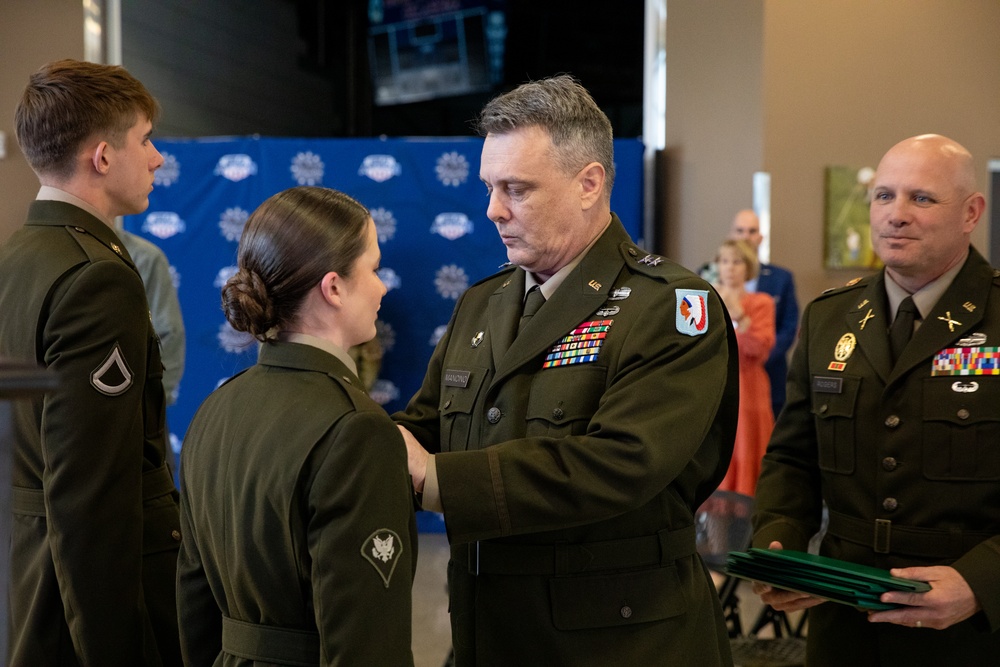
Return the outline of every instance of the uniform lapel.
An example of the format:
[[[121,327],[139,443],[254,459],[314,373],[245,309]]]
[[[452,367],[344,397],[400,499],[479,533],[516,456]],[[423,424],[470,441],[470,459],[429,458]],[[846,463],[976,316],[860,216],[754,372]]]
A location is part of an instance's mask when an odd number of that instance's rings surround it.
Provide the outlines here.
[[[520,318],[525,290],[525,271],[519,268],[511,274],[497,290],[489,297],[487,318],[492,357],[494,367],[499,368],[502,360],[513,342],[516,334],[517,324]]]
[[[853,308],[848,311],[846,318],[847,325],[856,338],[859,348],[883,382],[886,382],[892,370],[891,354],[888,341],[887,329],[891,320],[884,288],[884,277],[880,274],[858,295]]]
[[[494,384],[501,382],[506,377],[553,345],[591,315],[604,303],[623,264],[623,260],[616,247],[621,243],[630,239],[616,218],[610,226],[578,265],[514,340],[497,366]]]
[[[973,330],[983,319],[993,279],[993,270],[975,249],[970,248],[970,255],[962,269],[929,314],[925,317],[901,356],[889,380],[897,379],[922,363],[927,363],[928,375],[930,370],[929,360],[939,351]]]

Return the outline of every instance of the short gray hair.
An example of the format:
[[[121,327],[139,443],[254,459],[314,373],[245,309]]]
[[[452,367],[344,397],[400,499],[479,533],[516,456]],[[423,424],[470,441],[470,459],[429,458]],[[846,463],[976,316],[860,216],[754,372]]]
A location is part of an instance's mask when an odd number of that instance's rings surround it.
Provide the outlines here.
[[[572,76],[564,74],[523,84],[513,90],[495,97],[483,109],[478,119],[477,127],[480,134],[504,134],[523,127],[536,126],[548,132],[555,147],[554,159],[567,174],[574,174],[591,162],[600,162],[606,173],[604,192],[609,199],[615,176],[612,124],[584,87]]]

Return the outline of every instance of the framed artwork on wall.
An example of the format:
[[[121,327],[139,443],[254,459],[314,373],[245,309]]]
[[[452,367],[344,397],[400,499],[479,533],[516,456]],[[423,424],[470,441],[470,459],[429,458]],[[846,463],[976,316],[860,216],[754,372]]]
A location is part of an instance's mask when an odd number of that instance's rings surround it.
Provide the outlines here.
[[[881,263],[871,246],[869,216],[869,188],[875,172],[871,167],[829,166],[825,170],[824,261],[825,268],[881,268]]]

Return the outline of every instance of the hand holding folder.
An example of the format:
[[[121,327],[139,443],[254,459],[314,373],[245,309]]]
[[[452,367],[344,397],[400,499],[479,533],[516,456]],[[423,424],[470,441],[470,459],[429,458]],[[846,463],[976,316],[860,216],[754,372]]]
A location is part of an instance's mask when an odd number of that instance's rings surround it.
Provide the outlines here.
[[[730,552],[727,559],[726,572],[731,575],[768,584],[778,588],[795,591],[866,610],[876,611],[894,609],[902,605],[882,602],[879,598],[883,592],[891,591],[926,592],[932,588],[925,582],[898,578],[891,575],[885,570],[822,556],[796,551],[751,548],[748,552]]]

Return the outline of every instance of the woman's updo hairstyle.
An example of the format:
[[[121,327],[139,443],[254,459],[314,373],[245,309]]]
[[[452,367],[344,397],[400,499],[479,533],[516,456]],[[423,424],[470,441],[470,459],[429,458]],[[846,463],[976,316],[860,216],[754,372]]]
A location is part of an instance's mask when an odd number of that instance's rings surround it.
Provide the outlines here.
[[[369,211],[350,196],[332,189],[302,186],[286,190],[269,197],[249,216],[241,236],[238,249],[238,270],[226,283],[222,290],[222,305],[227,319],[234,329],[248,333],[261,342],[275,339],[278,331],[294,320],[305,296],[327,273],[333,271],[346,278],[366,246]]]

